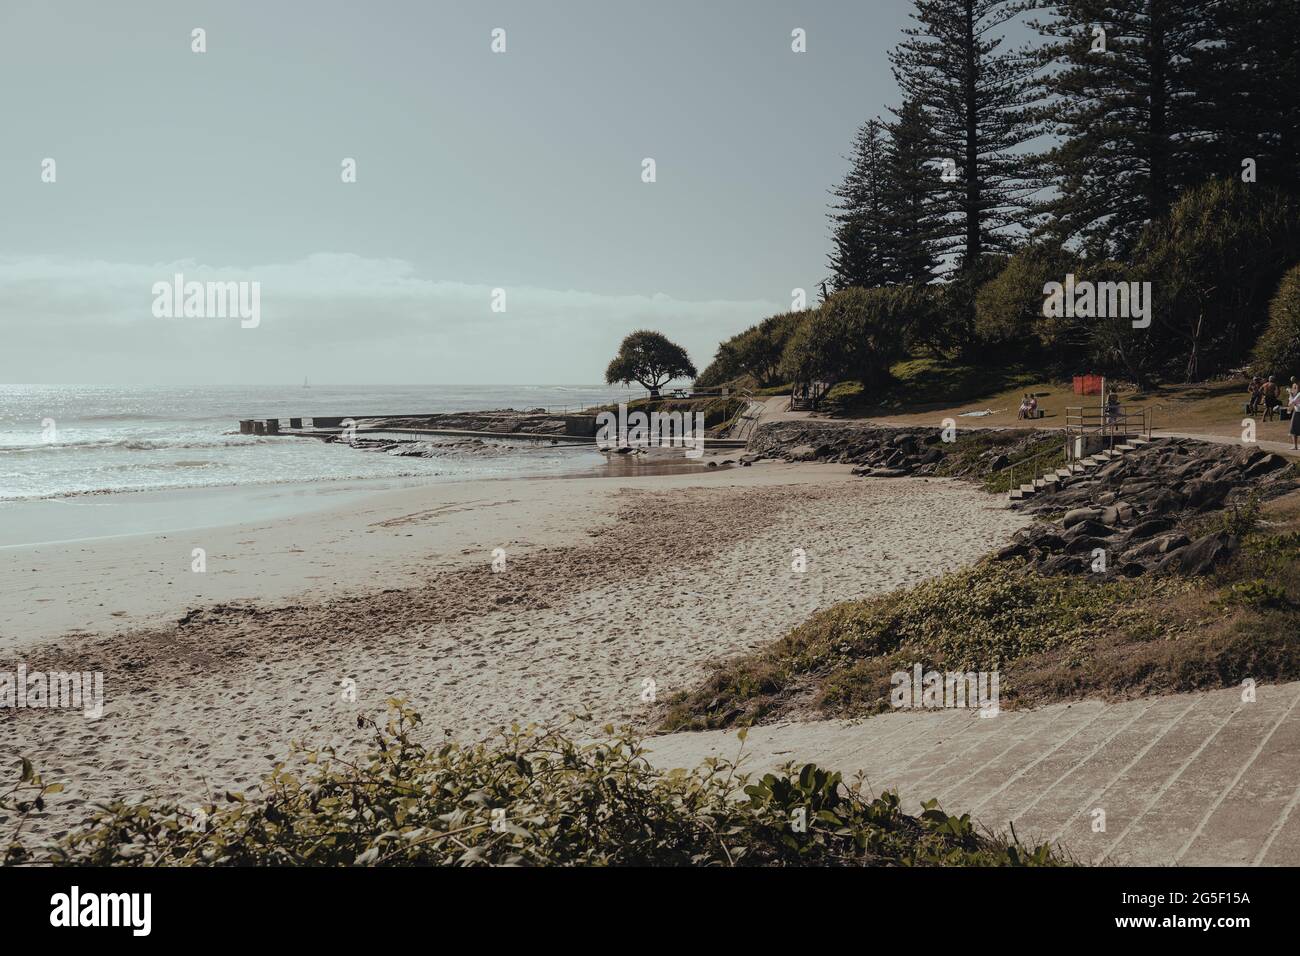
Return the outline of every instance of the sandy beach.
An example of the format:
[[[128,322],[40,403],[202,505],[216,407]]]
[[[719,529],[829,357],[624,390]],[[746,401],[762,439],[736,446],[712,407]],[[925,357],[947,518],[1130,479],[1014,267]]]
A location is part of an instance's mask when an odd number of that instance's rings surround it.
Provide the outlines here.
[[[993,497],[954,481],[917,479],[863,481],[843,466],[764,463],[755,466],[636,477],[486,481],[383,490],[277,519],[192,531],[0,551],[0,584],[9,595],[0,624],[4,668],[103,671],[106,701],[98,721],[69,710],[0,710],[4,748],[30,757],[50,779],[68,783],[41,828],[53,833],[88,802],[147,790],[187,799],[250,786],[297,740],[348,746],[356,741],[356,716],[380,714],[389,696],[407,697],[424,715],[426,732],[478,738],[514,721],[554,722],[581,711],[600,721],[640,723],[665,696],[692,686],[714,661],[775,639],[818,607],[891,589],[963,565],[994,548],[1026,521]],[[207,572],[189,570],[194,546],[207,549]],[[804,550],[807,571],[793,571],[796,549]]]

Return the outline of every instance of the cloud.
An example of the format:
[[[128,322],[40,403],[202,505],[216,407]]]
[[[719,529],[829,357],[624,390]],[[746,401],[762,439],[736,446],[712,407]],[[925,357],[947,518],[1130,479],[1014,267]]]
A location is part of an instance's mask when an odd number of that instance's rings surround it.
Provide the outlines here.
[[[237,267],[187,261],[141,264],[45,257],[0,257],[0,379],[11,382],[273,383],[308,376],[323,383],[595,383],[623,336],[638,327],[655,328],[686,347],[700,368],[707,364],[720,340],[787,306],[771,301],[682,301],[660,293],[613,295],[583,291],[504,286],[505,312],[492,311],[493,287],[424,277],[409,261],[320,253],[292,263]],[[242,329],[237,318],[154,318],[152,287],[180,273],[187,282],[260,282],[260,326]]]

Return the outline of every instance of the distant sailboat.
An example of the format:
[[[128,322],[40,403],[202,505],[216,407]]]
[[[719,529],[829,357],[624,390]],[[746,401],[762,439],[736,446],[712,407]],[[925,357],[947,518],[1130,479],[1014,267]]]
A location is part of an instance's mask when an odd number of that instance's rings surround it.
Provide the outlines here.
[[[303,387],[304,389],[308,389],[311,387],[308,383],[307,377],[304,377]]]

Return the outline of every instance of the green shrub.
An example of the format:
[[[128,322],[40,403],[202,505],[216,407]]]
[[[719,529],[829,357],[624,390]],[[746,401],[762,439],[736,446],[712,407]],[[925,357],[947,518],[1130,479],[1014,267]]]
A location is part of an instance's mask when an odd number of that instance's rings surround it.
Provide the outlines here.
[[[1147,224],[1136,251],[1132,279],[1152,282],[1153,320],[1151,328],[1134,332],[1150,339],[1153,345],[1152,361],[1164,373],[1191,381],[1200,381],[1245,359],[1267,321],[1268,302],[1286,268],[1300,257],[1300,221],[1295,200],[1272,188],[1243,184],[1235,180],[1210,181],[1183,194],[1165,219]]]
[[[1065,339],[1066,320],[1045,320],[1043,316],[1044,286],[1050,281],[1063,282],[1067,273],[1080,272],[1077,258],[1059,247],[1031,243],[1007,259],[1004,268],[981,286],[975,294],[975,333],[984,348],[1002,347],[1024,355],[1033,346],[1043,345],[1050,349],[1059,340]]]
[[[1256,371],[1263,376],[1273,375],[1284,385],[1293,376],[1300,375],[1300,265],[1296,265],[1285,274],[1270,304],[1268,324],[1255,346],[1253,363]]]
[[[752,781],[731,762],[712,758],[692,772],[654,770],[636,736],[604,727],[605,738],[581,744],[560,732],[514,727],[489,744],[425,746],[413,739],[420,717],[395,699],[385,728],[370,722],[376,748],[366,761],[352,762],[329,749],[299,751],[310,771],[301,778],[277,763],[258,798],[233,793],[195,812],[163,801],[115,802],[50,848],[31,850],[11,844],[7,862],[123,866],[182,865],[805,865],[1033,865],[1061,862],[1043,846],[1032,850],[975,833],[968,817],[953,818],[931,805],[919,819],[902,813],[895,793],[869,799],[831,773],[810,764]],[[41,786],[29,764],[24,762],[23,800],[11,792],[0,805],[0,818],[14,814],[19,829],[33,805],[32,788]]]
[[[771,316],[720,344],[713,361],[696,380],[699,386],[716,387],[749,375],[758,387],[768,387],[777,383],[782,357],[792,335],[812,314],[810,310]]]
[[[1232,583],[1218,598],[1218,603],[1224,606],[1240,606],[1262,608],[1283,608],[1288,606],[1289,602],[1285,588],[1268,581],[1256,579]]]
[[[1261,501],[1258,491],[1251,491],[1244,499],[1234,498],[1228,502],[1219,516],[1220,529],[1238,537],[1245,537],[1256,529],[1260,521],[1261,513]]]
[[[918,312],[926,307],[927,293],[909,286],[871,289],[850,288],[834,294],[795,331],[786,346],[781,365],[781,374],[790,381],[830,381],[856,380],[869,387],[876,387],[888,381],[890,365],[904,354],[907,328]]]
[[[819,611],[768,648],[726,662],[695,690],[671,700],[663,730],[706,729],[762,721],[794,697],[805,707],[810,697],[825,718],[878,713],[889,707],[890,674],[917,661],[950,670],[998,670],[1043,653],[1087,654],[1099,636],[1146,621],[1148,604],[1189,587],[1173,577],[1156,581],[1122,578],[1099,581],[1092,575],[1043,575],[1027,573],[1021,561],[986,562],[879,597],[841,603]],[[1015,686],[1003,686],[1003,699],[1015,697]]]

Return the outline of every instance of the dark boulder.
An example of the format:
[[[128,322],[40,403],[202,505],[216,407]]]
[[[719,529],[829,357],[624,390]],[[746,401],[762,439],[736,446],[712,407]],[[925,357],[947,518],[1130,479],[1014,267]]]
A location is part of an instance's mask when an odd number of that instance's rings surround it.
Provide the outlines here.
[[[1168,518],[1151,518],[1143,521],[1133,528],[1129,534],[1129,541],[1138,541],[1168,531],[1174,527],[1174,521]]]
[[[1177,572],[1187,575],[1201,575],[1206,574],[1235,555],[1239,547],[1239,540],[1227,531],[1219,531],[1208,534],[1187,545],[1168,552],[1157,566],[1157,570],[1163,573]]]
[[[1258,477],[1284,467],[1288,464],[1287,460],[1281,456],[1271,453],[1267,453],[1248,466],[1245,471],[1245,477],[1249,479]]]
[[[1063,519],[1063,525],[1067,529],[1074,525],[1086,520],[1097,521],[1101,514],[1100,509],[1083,507],[1085,508],[1076,508],[1066,512]]]
[[[1211,481],[1203,479],[1196,479],[1186,483],[1183,490],[1186,495],[1186,506],[1199,510],[1206,510],[1220,506],[1233,487],[1233,483],[1226,480]]]

